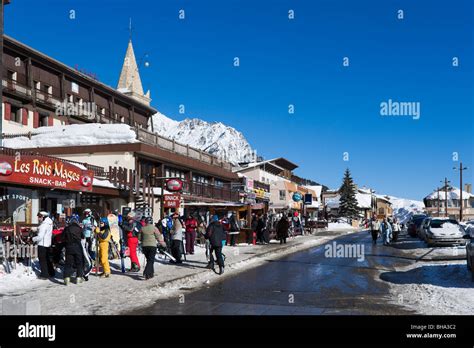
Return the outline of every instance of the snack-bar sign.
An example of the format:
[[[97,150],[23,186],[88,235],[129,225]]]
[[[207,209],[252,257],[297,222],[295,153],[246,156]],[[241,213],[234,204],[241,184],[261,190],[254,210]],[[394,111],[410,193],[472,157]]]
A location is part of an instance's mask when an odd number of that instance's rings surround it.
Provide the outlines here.
[[[179,208],[180,206],[181,198],[179,194],[165,194],[164,197],[164,208]]]
[[[51,158],[39,156],[30,156],[22,155],[17,157],[9,156],[0,156],[0,182],[4,182],[27,185],[78,191],[92,191],[93,172],[88,170],[84,170],[72,164]]]

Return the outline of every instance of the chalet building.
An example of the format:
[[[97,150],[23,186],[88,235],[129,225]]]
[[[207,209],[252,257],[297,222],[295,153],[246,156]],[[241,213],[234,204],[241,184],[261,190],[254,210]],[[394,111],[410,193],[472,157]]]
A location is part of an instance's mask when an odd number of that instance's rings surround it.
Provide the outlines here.
[[[244,205],[235,184],[241,179],[232,170],[231,164],[202,151],[174,141],[153,132],[153,123],[151,118],[158,111],[150,106],[150,92],[144,93],[131,40],[128,45],[117,89],[112,88],[77,70],[67,66],[36,50],[5,35],[4,45],[3,86],[3,108],[2,127],[4,139],[27,138],[31,140],[31,147],[22,147],[23,153],[50,156],[66,162],[75,163],[94,172],[92,191],[80,196],[51,187],[45,202],[35,207],[60,212],[58,202],[73,199],[77,208],[84,208],[91,204],[110,211],[142,208],[152,212],[155,219],[160,218],[162,210],[172,209],[181,211],[204,210],[212,213],[216,209],[233,209]],[[87,123],[92,124],[116,124],[125,126],[136,134],[136,138],[123,143],[95,144],[74,146],[47,144],[43,146],[33,145],[35,137],[40,136],[39,128]],[[184,185],[178,201],[173,200],[177,195],[163,189],[165,178],[178,178],[183,180]],[[11,153],[11,149],[4,149],[2,154]]]
[[[292,181],[295,177],[292,171],[299,166],[284,158],[276,158],[276,159],[261,161],[253,163],[244,164],[235,171],[251,179],[260,181],[270,186],[270,199],[268,207],[271,212],[294,211],[302,212],[303,208],[302,202],[297,202],[293,200],[293,195],[297,192],[301,194],[310,193],[315,197],[317,196],[316,192],[312,189],[304,186],[298,182]]]
[[[462,204],[463,214],[463,220],[470,220],[474,219],[474,194],[471,193],[471,184],[466,184],[465,188],[462,192],[462,202],[461,201],[461,189],[451,186],[442,186],[439,190],[435,190],[423,199],[428,215],[435,217],[449,217],[459,220],[461,205]]]

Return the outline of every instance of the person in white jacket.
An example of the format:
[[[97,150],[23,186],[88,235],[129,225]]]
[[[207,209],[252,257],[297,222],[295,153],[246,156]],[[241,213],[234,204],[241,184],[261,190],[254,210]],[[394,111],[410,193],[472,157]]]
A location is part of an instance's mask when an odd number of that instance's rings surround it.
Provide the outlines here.
[[[38,236],[33,237],[33,241],[38,244],[38,256],[40,264],[41,273],[38,278],[41,279],[47,279],[55,276],[55,272],[51,258],[50,251],[52,240],[53,221],[52,220],[47,212],[41,211],[43,212],[38,213],[38,217],[40,225],[38,229]]]

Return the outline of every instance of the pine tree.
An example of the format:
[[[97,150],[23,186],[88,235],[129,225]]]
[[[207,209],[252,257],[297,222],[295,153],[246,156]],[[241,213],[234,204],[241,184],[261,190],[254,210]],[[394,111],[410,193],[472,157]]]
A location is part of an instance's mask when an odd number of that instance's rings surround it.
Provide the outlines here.
[[[356,198],[356,189],[351,176],[349,169],[346,169],[343,180],[343,184],[339,190],[340,198],[339,212],[339,216],[343,217],[352,218],[356,218],[359,212],[357,199]]]

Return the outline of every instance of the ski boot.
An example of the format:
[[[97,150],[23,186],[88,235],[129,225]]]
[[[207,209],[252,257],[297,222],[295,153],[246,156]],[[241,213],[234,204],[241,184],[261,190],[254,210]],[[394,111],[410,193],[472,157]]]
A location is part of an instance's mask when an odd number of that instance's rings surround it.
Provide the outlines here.
[[[67,278],[64,278],[64,285],[66,285],[66,286],[70,284],[70,280],[71,281],[69,277],[65,277]]]
[[[214,269],[214,265],[213,264],[209,262],[206,266],[205,268],[210,269]]]
[[[219,275],[222,275],[224,272],[224,266],[219,266]]]
[[[76,284],[81,284],[83,282],[83,278],[81,277],[77,277],[76,280]]]
[[[109,278],[110,277],[110,273],[102,273],[100,276],[100,278]]]
[[[140,267],[136,266],[138,265],[134,263],[132,263],[132,266],[130,270],[132,272],[138,272],[140,271]]]

